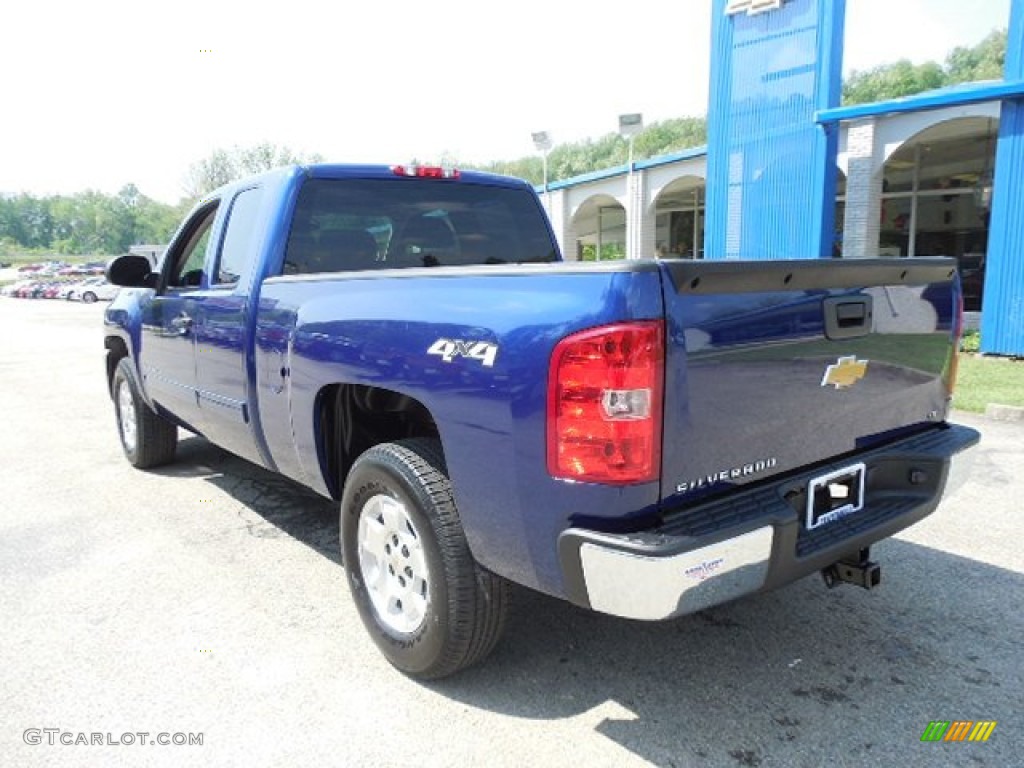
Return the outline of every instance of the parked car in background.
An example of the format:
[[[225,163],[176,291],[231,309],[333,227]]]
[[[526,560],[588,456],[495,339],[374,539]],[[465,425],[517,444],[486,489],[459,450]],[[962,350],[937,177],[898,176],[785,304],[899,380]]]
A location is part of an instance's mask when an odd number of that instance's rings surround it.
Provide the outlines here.
[[[0,295],[12,297],[18,297],[19,292],[29,286],[32,281],[28,280],[21,280],[3,287],[0,291]]]
[[[98,300],[112,300],[117,294],[119,287],[111,284],[104,277],[96,277],[83,281],[72,288],[66,297],[70,300],[77,300],[87,303],[92,303]]]
[[[93,261],[82,264],[78,264],[65,266],[57,270],[57,274],[61,276],[99,276],[104,274],[105,270],[105,262]]]
[[[54,297],[69,300],[70,300],[70,294],[75,288],[79,286],[79,282],[65,282],[60,285]]]

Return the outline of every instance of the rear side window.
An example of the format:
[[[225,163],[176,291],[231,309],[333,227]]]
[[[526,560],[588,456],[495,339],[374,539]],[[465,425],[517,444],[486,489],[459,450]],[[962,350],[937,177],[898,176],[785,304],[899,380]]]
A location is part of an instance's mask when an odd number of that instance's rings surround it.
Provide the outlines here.
[[[427,179],[315,179],[305,182],[299,196],[282,270],[284,274],[349,271],[373,269],[547,262],[555,260],[555,252],[541,210],[528,190]]]
[[[252,245],[257,214],[261,198],[261,188],[252,188],[241,192],[235,197],[230,210],[216,271],[212,282],[221,285],[233,285],[237,283],[249,260],[253,258]]]

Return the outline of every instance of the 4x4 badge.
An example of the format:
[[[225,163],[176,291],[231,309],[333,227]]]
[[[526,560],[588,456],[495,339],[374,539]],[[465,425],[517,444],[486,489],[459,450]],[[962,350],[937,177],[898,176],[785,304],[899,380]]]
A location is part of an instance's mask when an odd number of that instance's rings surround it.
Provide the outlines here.
[[[836,363],[827,366],[821,382],[821,387],[831,385],[838,389],[847,388],[856,383],[866,375],[869,360],[858,360],[855,356],[839,357]]]
[[[432,344],[426,354],[439,356],[445,363],[450,363],[457,357],[479,361],[484,367],[493,367],[499,349],[496,344],[479,341],[469,341],[458,339],[440,338]]]

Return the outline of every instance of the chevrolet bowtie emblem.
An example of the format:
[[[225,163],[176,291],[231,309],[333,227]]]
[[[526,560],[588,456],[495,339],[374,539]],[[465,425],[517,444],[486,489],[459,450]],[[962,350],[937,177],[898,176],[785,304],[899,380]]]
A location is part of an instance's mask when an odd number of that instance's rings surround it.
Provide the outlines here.
[[[836,363],[827,366],[821,382],[822,387],[831,385],[838,389],[850,387],[864,377],[867,371],[868,360],[858,360],[855,356],[839,357]]]
[[[749,15],[754,15],[780,8],[786,0],[729,0],[725,8],[725,15],[733,15],[745,12]]]

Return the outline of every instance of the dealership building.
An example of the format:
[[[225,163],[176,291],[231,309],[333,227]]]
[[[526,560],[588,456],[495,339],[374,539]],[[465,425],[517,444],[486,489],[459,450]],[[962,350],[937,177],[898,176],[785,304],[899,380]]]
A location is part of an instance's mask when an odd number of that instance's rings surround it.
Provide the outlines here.
[[[966,311],[980,313],[983,351],[1024,357],[1024,24],[1024,0],[1012,0],[1005,80],[964,84],[891,101],[843,107],[838,105],[844,3],[824,0],[777,2],[716,0],[708,146],[654,158],[549,184],[542,198],[566,258],[836,258],[954,256],[960,263]],[[744,57],[777,58],[782,49],[791,65],[780,74],[762,72],[750,79]]]

